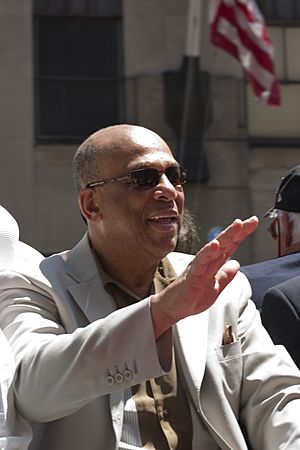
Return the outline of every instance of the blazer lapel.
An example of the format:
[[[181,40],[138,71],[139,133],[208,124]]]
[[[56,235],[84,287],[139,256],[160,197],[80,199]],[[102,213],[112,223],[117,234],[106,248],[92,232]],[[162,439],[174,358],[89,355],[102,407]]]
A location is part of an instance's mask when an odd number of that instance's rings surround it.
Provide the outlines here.
[[[179,357],[181,366],[186,376],[187,383],[194,402],[197,409],[199,408],[199,393],[204,374],[206,362],[207,344],[208,310],[200,314],[188,317],[178,323],[174,328],[174,339],[176,351]]]
[[[69,259],[67,273],[71,278],[69,286],[67,288],[70,293],[90,322],[106,316],[117,309],[114,301],[104,288],[100,278],[96,263],[90,247],[87,234],[86,234],[76,247],[69,252]]]
[[[98,278],[94,278],[85,282],[68,286],[68,289],[72,296],[88,319],[90,323],[91,322],[104,317],[116,310],[116,306],[113,300],[103,287]]]

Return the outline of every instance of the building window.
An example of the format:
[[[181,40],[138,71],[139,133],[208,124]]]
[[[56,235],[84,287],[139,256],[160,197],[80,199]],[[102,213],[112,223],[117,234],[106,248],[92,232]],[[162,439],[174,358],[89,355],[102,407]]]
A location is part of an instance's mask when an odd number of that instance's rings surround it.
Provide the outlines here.
[[[257,0],[257,3],[267,21],[271,22],[280,23],[285,22],[290,23],[295,22],[299,23],[300,19],[300,4],[299,0]]]
[[[122,61],[122,23],[119,9],[115,8],[116,2],[109,0],[114,7],[113,14],[109,6],[104,12],[92,7],[87,8],[91,3],[84,0],[71,2],[64,1],[51,3],[51,9],[47,6],[50,2],[44,1],[36,1],[34,19],[35,91],[35,133],[37,142],[79,142],[92,132],[102,127],[122,121],[123,74]],[[60,5],[55,9],[55,3]]]

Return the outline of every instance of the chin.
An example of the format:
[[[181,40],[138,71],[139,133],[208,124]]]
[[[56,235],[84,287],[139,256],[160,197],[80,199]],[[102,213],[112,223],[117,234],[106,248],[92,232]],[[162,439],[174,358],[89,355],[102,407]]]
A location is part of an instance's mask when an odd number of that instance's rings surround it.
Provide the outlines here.
[[[165,245],[161,245],[160,248],[160,249],[163,254],[162,258],[163,257],[164,257],[168,254],[175,250],[177,242],[177,238],[173,238],[175,239],[170,240],[167,242],[165,242]]]
[[[177,244],[177,240],[178,240],[177,234],[172,234],[171,236],[169,235],[168,237],[164,236],[156,237],[154,240],[153,237],[149,240],[147,244],[147,248],[151,254],[156,256],[156,258],[160,260],[170,253],[175,250]],[[146,247],[143,248],[146,249]]]

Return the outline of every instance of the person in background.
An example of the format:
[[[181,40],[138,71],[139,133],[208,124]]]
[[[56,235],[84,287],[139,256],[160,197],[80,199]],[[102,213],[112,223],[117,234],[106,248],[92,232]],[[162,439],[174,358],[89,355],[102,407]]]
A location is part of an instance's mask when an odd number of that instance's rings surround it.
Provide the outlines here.
[[[79,450],[196,449],[211,450],[224,449],[255,450],[300,449],[300,373],[286,351],[275,346],[260,321],[260,315],[250,299],[250,287],[245,276],[238,272],[239,264],[230,257],[243,240],[257,228],[257,217],[241,220],[237,219],[194,256],[175,251],[184,209],[184,184],[187,177],[186,170],[178,164],[166,142],[154,132],[143,127],[123,124],[101,129],[86,139],[74,155],[73,169],[80,211],[87,221],[87,233],[73,249],[48,257],[37,265],[34,275],[26,273],[26,267],[14,274],[0,273],[0,322],[13,350],[17,365],[17,374],[14,384],[18,409],[34,426],[33,440],[29,450]]]
[[[15,363],[10,346],[1,329],[0,330],[0,450],[26,450],[31,440],[32,434],[30,426],[16,411],[14,402],[13,381],[15,374]],[[14,266],[20,246],[19,235],[19,226],[14,218],[5,208],[0,205],[0,272],[4,270],[11,270]]]
[[[264,296],[261,315],[263,323],[275,344],[279,344],[284,345],[292,357],[297,366],[300,368],[300,346],[299,348],[300,336],[300,276],[296,276],[268,289]]]
[[[265,215],[271,219],[271,223],[269,229],[272,238],[277,242],[278,254],[277,258],[272,259],[249,265],[242,266],[240,270],[246,275],[250,283],[252,290],[252,299],[261,313],[264,296],[267,290],[276,285],[300,274],[300,164],[290,170],[281,180],[275,196],[275,204]]]

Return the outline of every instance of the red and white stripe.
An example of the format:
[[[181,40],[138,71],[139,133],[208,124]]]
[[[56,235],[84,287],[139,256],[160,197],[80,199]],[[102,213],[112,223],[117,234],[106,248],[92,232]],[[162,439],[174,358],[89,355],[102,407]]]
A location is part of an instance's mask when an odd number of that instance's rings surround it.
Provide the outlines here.
[[[209,0],[209,18],[211,33],[211,40],[213,44],[223,49],[239,60],[246,73],[248,79],[253,88],[255,95],[270,105],[280,105],[280,95],[279,84],[275,77],[273,57],[273,47],[263,17],[254,0]]]

